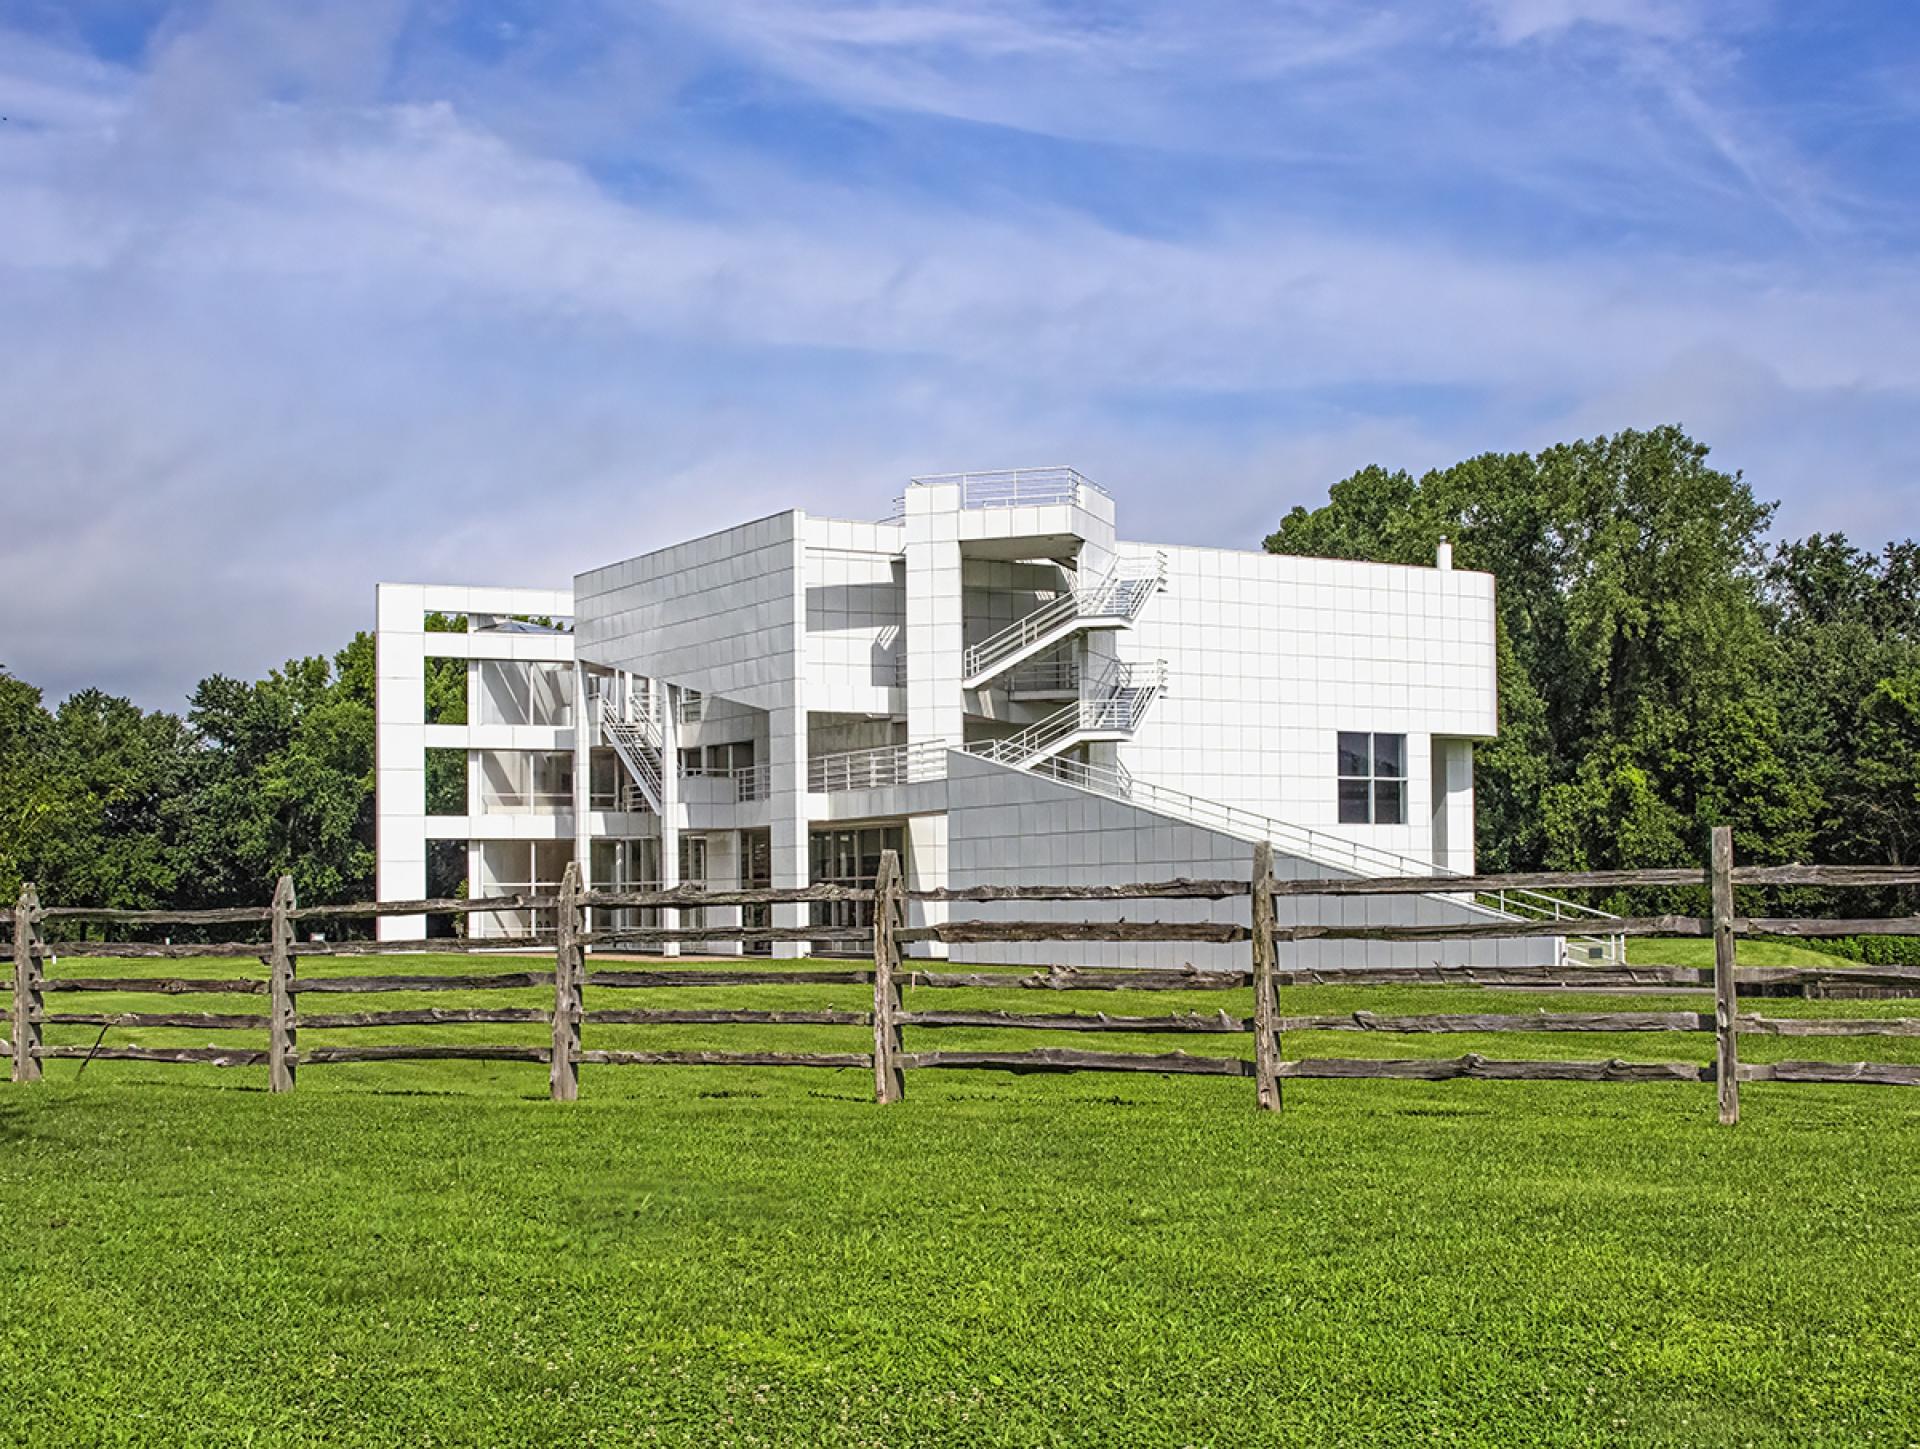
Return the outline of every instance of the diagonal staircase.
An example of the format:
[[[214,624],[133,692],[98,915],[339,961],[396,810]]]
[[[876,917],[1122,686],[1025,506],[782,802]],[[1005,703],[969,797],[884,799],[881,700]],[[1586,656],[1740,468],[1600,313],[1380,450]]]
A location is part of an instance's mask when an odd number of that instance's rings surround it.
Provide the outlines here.
[[[1079,699],[1012,736],[970,747],[970,751],[995,762],[1027,770],[1080,744],[1098,741],[1121,741],[1132,737],[1150,705],[1165,691],[1167,675],[1164,660],[1140,667],[1115,661],[1095,685],[1089,696]]]
[[[1028,658],[1040,653],[1082,629],[1130,627],[1148,601],[1166,582],[1166,554],[1158,553],[1150,560],[1118,560],[1102,582],[1063,594],[963,653],[962,688],[977,689]]]
[[[656,814],[663,814],[664,786],[662,771],[664,759],[664,732],[659,715],[647,710],[632,720],[621,718],[612,701],[603,699],[601,722],[602,734],[612,746],[649,807]]]

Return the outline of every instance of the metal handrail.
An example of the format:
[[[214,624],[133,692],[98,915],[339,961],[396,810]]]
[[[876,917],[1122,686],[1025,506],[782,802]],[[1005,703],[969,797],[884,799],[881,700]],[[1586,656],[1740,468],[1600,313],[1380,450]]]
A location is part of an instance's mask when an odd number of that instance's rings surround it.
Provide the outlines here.
[[[1075,657],[1068,655],[1051,659],[1031,660],[1018,666],[1009,674],[1007,686],[1010,693],[1047,693],[1078,690],[1081,677],[1080,665]]]
[[[1426,860],[1355,841],[1137,779],[1123,771],[1055,755],[1023,767],[1060,782],[1144,806],[1244,839],[1265,840],[1322,864],[1353,870],[1363,876],[1419,875],[1444,876],[1464,874]],[[1610,913],[1537,891],[1497,892],[1498,900],[1522,897],[1537,919],[1563,919],[1562,915],[1599,920],[1618,919]],[[1610,959],[1624,960],[1624,937],[1601,934],[1574,937],[1606,948]],[[1526,914],[1502,904],[1491,905],[1475,896],[1485,907],[1510,915]],[[995,760],[989,751],[969,745],[969,752]]]
[[[589,808],[594,811],[622,813],[634,813],[643,811],[647,808],[636,784],[629,778],[620,782],[611,790],[592,790],[589,796]]]
[[[618,756],[639,785],[649,804],[658,812],[664,797],[662,771],[664,734],[660,720],[649,713],[632,720],[620,718],[611,699],[603,699],[602,733],[613,745]]]
[[[1142,560],[1117,560],[1101,583],[1065,592],[963,652],[962,674],[965,679],[975,679],[998,662],[1029,648],[1064,625],[1088,618],[1118,618],[1130,623],[1136,619],[1153,593],[1165,583],[1167,564],[1165,552],[1157,552],[1150,564]]]
[[[911,744],[895,744],[812,757],[808,762],[808,792],[825,793],[892,786],[945,777],[948,745],[940,741]]]
[[[770,793],[770,766],[766,761],[748,765],[732,767],[687,766],[681,771],[683,778],[700,778],[724,780],[730,782],[736,802],[746,802],[766,798]]]
[[[1079,502],[1083,489],[1111,498],[1107,491],[1071,467],[1055,466],[1025,469],[973,471],[919,476],[910,480],[910,486],[960,485],[962,508],[975,509]]]
[[[1132,734],[1157,696],[1165,690],[1167,675],[1164,659],[1146,667],[1113,660],[1095,683],[1099,697],[1079,699],[1012,736],[968,746],[968,750],[996,762],[1023,766],[1029,761],[1052,754],[1058,746],[1078,734],[1095,732]]]

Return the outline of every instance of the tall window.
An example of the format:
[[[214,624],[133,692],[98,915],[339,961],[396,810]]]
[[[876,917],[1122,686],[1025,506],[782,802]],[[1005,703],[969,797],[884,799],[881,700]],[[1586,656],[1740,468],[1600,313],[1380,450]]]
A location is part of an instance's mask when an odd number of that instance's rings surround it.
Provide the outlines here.
[[[1406,794],[1407,758],[1406,735],[1343,731],[1338,733],[1338,820],[1344,824],[1403,824],[1406,818]]]
[[[812,884],[837,884],[870,889],[875,885],[883,850],[895,850],[905,865],[904,827],[894,825],[815,829],[810,834],[810,878]],[[868,902],[828,901],[811,903],[811,924],[818,927],[849,928],[860,931],[872,928],[874,906]],[[844,939],[815,941],[814,948],[817,954],[859,954],[860,947]]]

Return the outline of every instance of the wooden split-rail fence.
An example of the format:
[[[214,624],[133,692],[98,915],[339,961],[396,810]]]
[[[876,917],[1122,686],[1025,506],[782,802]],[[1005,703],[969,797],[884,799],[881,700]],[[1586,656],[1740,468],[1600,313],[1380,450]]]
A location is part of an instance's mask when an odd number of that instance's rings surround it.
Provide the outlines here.
[[[780,1066],[872,1070],[876,1102],[901,1101],[908,1072],[935,1068],[1046,1072],[1111,1071],[1252,1078],[1259,1108],[1278,1111],[1286,1078],[1363,1078],[1716,1083],[1720,1121],[1737,1122],[1742,1081],[1920,1085],[1920,1064],[1740,1060],[1742,1036],[1920,1037],[1920,1018],[1774,1017],[1741,1010],[1741,995],[1920,995],[1920,967],[1739,968],[1734,957],[1738,938],[1920,934],[1920,917],[1829,919],[1737,917],[1735,887],[1877,887],[1920,885],[1920,869],[1830,866],[1734,867],[1729,831],[1714,831],[1709,868],[1384,878],[1275,879],[1270,848],[1256,848],[1251,880],[1181,880],[1102,886],[1033,885],[907,890],[896,854],[885,852],[874,886],[735,890],[584,891],[571,865],[557,894],[299,907],[284,876],[269,906],[185,911],[138,911],[42,904],[28,885],[13,912],[12,1038],[3,1044],[14,1082],[36,1081],[49,1058],[265,1066],[272,1091],[293,1090],[298,1067],[408,1060],[530,1061],[548,1064],[553,1099],[575,1100],[582,1065]],[[1341,926],[1279,924],[1275,902],[1283,896],[1375,896],[1638,886],[1707,886],[1711,914],[1620,918],[1608,930],[1623,936],[1712,937],[1714,967],[1584,965],[1303,968],[1282,963],[1281,951],[1298,941],[1487,941],[1556,935],[1553,921],[1504,920],[1455,925]],[[1283,1035],[1297,1031],[1395,1033],[1703,1033],[1715,1039],[1712,1061],[1283,1057]],[[1285,1016],[1278,990],[1287,985],[1403,986],[1416,984],[1622,993],[1712,992],[1714,1010]],[[1023,975],[905,963],[901,947],[930,940],[952,945],[1042,941],[1247,943],[1248,971],[1049,968]],[[153,927],[265,926],[267,942],[72,942],[73,953],[90,958],[259,958],[267,975],[225,978],[47,977],[43,965],[65,947],[42,934],[51,920]],[[1063,991],[1253,991],[1252,1017],[1188,1011],[1152,1016],[1067,1011],[907,1010],[902,986]],[[587,1045],[584,1027],[692,1025],[871,1027],[870,1052],[612,1050]],[[906,902],[1231,900],[1249,899],[1248,922],[972,919],[909,927]],[[1047,1047],[1015,1051],[906,1049],[906,1028],[1253,1036],[1253,1057]],[[872,986],[872,1010],[586,1009],[584,990],[807,985]],[[716,941],[828,943],[870,953],[870,963],[817,969],[640,967],[618,962],[589,970],[588,951]],[[342,918],[552,910],[551,936],[296,942],[296,928]],[[871,926],[754,924],[591,929],[589,911],[803,905],[824,902],[870,906]],[[297,969],[319,957],[550,950],[553,968],[453,975],[321,976]],[[548,1045],[464,1043],[300,1047],[299,1031],[508,1022],[550,1025]],[[45,1025],[265,1031],[265,1050],[44,1044]],[[512,989],[550,991],[552,1005],[322,1013],[307,1008],[309,997]],[[265,1013],[47,1011],[47,998],[84,993],[265,996]]]

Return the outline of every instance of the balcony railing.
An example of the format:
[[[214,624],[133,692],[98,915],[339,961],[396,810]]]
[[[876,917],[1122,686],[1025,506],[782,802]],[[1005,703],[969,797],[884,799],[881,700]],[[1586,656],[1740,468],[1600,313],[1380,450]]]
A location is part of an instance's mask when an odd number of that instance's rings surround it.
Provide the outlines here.
[[[948,746],[942,742],[914,744],[898,744],[813,757],[808,761],[808,789],[811,794],[888,787],[945,777]]]
[[[589,805],[591,810],[600,812],[641,813],[649,809],[644,797],[630,778],[623,780],[612,788],[599,788],[590,792]]]
[[[716,779],[730,784],[736,802],[746,802],[768,798],[770,791],[770,769],[766,762],[730,768],[712,767],[692,767],[682,770],[682,777],[690,779]]]

